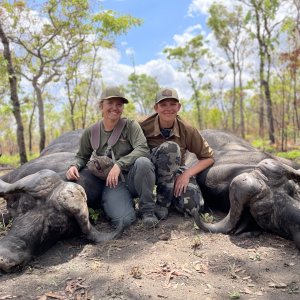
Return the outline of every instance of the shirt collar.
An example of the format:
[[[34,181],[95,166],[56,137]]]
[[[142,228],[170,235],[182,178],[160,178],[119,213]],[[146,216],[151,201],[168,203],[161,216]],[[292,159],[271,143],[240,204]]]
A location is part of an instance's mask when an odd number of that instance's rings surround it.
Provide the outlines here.
[[[154,125],[154,136],[156,136],[161,135],[159,123],[159,118],[158,114],[155,118]],[[177,118],[176,117],[172,131],[170,137],[173,135],[178,136],[176,137],[180,137],[179,130],[179,126]]]

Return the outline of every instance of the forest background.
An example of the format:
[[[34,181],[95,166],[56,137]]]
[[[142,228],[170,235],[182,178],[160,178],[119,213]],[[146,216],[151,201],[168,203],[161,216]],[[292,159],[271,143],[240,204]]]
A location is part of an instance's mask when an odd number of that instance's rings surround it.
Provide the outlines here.
[[[300,101],[299,71],[300,59],[300,0],[250,0],[228,1],[213,1],[208,8],[206,22],[209,33],[195,31],[179,43],[165,46],[160,54],[186,81],[191,92],[188,98],[181,97],[183,118],[199,129],[214,128],[228,130],[250,141],[256,146],[268,151],[290,151],[289,158],[299,157]],[[1,163],[23,163],[38,155],[47,144],[64,132],[87,127],[99,119],[96,103],[103,88],[108,84],[103,76],[104,50],[117,48],[116,39],[134,28],[143,26],[143,20],[134,16],[105,8],[105,1],[69,0],[48,0],[44,1],[1,1],[0,12],[0,145]],[[132,53],[132,72],[122,86],[130,101],[125,110],[125,116],[139,120],[152,113],[155,93],[163,83],[158,77],[139,71]],[[179,95],[188,94],[179,88]],[[195,0],[191,3],[195,5],[200,1]]]

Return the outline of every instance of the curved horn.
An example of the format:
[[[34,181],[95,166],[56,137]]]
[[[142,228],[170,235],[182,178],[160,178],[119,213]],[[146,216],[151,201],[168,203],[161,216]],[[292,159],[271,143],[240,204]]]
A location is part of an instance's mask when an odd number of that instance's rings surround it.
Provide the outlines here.
[[[27,193],[34,197],[44,197],[51,193],[54,188],[59,185],[62,181],[58,174],[56,172],[49,170],[42,170],[27,176],[19,180],[14,183],[10,184],[0,180],[0,196],[4,196],[6,194],[11,194],[21,192]]]
[[[288,179],[294,180],[295,181],[300,182],[300,171],[293,168],[285,164],[283,164],[283,165],[287,172],[287,175]]]
[[[194,220],[197,226],[201,229],[207,232],[216,233],[220,233],[227,234],[231,232],[235,227],[235,224],[232,224],[231,220],[230,211],[225,218],[220,221],[216,223],[207,223],[203,221],[199,214],[195,209],[193,213]]]
[[[300,171],[295,169],[292,167],[279,160],[273,159],[265,159],[257,165],[257,169],[261,170],[262,173],[270,180],[270,179],[274,179],[276,181],[284,177],[291,180],[298,182],[300,181]]]
[[[243,173],[234,178],[230,185],[229,193],[230,205],[230,210],[226,217],[222,220],[216,223],[212,224],[204,222],[201,218],[196,210],[193,211],[193,214],[196,225],[203,230],[214,233],[224,233],[226,234],[234,230],[241,218],[242,214],[244,210],[244,206],[252,198],[247,195],[247,191],[255,186],[255,179],[254,179],[246,173]],[[243,185],[245,187],[242,189]]]
[[[88,239],[96,243],[100,243],[102,242],[111,240],[116,239],[120,237],[124,231],[125,227],[123,222],[120,222],[116,229],[115,230],[111,232],[103,233],[99,232],[95,227],[91,226],[90,231],[90,232],[87,236]]]

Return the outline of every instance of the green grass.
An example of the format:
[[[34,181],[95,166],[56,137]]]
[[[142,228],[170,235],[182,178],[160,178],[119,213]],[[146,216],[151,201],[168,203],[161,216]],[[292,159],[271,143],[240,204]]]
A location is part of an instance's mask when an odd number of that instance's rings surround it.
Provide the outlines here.
[[[230,299],[240,299],[241,297],[240,293],[237,291],[232,291],[234,292],[230,292],[229,295]]]
[[[269,143],[271,142],[261,139],[255,139],[257,140],[253,140],[251,143],[252,146],[263,151],[270,152],[270,153],[274,153],[275,149],[275,147],[274,146]]]
[[[284,152],[280,152],[276,153],[277,156],[288,159],[293,160],[299,160],[300,158],[300,150],[290,150],[292,151]]]
[[[0,158],[0,165],[8,165],[14,167],[16,167],[20,165],[20,159],[19,154],[12,155],[12,156],[4,154],[2,154],[2,156]],[[37,153],[35,153],[31,155],[27,155],[27,157],[28,161],[33,159],[39,156],[39,154]]]

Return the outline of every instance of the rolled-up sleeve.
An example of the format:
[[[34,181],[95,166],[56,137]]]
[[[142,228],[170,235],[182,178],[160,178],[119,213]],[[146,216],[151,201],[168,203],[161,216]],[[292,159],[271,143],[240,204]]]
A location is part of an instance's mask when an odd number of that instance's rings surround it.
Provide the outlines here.
[[[188,146],[188,150],[196,155],[199,160],[209,158],[213,158],[213,149],[209,146],[208,142],[204,139],[197,129],[194,128],[187,142]]]

